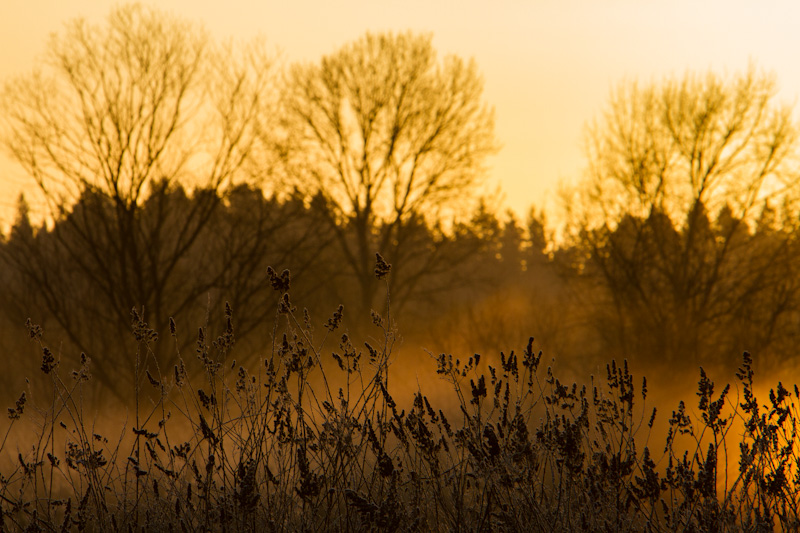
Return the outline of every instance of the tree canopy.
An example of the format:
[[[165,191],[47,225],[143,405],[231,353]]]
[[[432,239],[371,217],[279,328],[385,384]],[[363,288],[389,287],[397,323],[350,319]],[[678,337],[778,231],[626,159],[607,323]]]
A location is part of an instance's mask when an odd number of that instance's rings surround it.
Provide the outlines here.
[[[420,223],[436,223],[445,214],[466,207],[465,199],[474,194],[483,174],[485,158],[496,150],[493,110],[483,99],[483,82],[475,63],[451,55],[439,60],[428,36],[409,33],[368,34],[314,63],[293,66],[285,93],[286,135],[284,146],[286,176],[309,196],[319,195],[329,209],[329,227],[333,228],[350,272],[360,281],[363,306],[368,309],[374,296],[374,283],[370,274],[375,250],[394,260],[396,277],[408,272],[405,283],[424,272],[409,272],[399,264],[408,253],[406,234]]]
[[[768,345],[778,323],[796,318],[798,288],[789,275],[796,257],[791,220],[798,219],[794,204],[798,194],[798,129],[789,108],[777,102],[774,78],[751,69],[726,79],[711,73],[701,76],[691,74],[648,85],[624,83],[612,95],[606,113],[587,129],[587,174],[565,203],[572,245],[581,251],[579,265],[605,288],[608,300],[607,319],[597,323],[618,353],[650,353],[666,360],[691,357],[694,361],[719,352],[721,346],[738,337],[737,349]],[[783,238],[766,231],[765,219],[779,205],[786,223]],[[743,336],[730,335],[734,330],[751,332]],[[774,299],[789,298],[781,305]]]

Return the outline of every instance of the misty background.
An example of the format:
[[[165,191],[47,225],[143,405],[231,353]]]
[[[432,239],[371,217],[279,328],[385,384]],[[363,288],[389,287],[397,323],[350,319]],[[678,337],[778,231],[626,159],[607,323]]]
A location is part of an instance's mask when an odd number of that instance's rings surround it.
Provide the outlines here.
[[[185,19],[202,22],[216,39],[250,40],[262,34],[287,62],[313,61],[369,30],[431,32],[434,46],[441,54],[453,53],[465,58],[474,57],[485,77],[486,98],[496,109],[496,133],[503,150],[488,159],[490,191],[500,187],[502,205],[511,207],[523,219],[531,205],[557,210],[559,183],[576,181],[584,171],[583,126],[599,114],[612,89],[622,80],[656,81],[666,75],[713,69],[721,75],[746,69],[750,61],[779,76],[779,99],[793,104],[800,93],[800,75],[795,67],[794,51],[800,43],[793,27],[800,13],[796,4],[785,0],[758,6],[746,1],[674,2],[663,4],[621,0],[599,4],[578,0],[562,2],[457,2],[392,1],[376,3],[353,0],[331,4],[309,0],[294,2],[256,2],[236,0],[222,4],[169,0],[157,3],[161,9]],[[116,3],[111,1],[77,0],[67,3],[44,0],[5,3],[0,20],[0,79],[29,72],[44,53],[50,33],[61,31],[66,22],[81,16],[94,23],[101,23]],[[29,184],[24,173],[2,153],[0,159],[1,178],[0,219],[6,229],[13,221],[17,194]],[[37,207],[39,199],[29,195],[28,202]]]
[[[629,2],[380,3],[257,5],[235,0],[217,8],[170,0],[162,6],[76,2],[59,6],[37,1],[9,6],[0,27],[0,273],[0,398],[8,407],[0,444],[0,530],[55,528],[225,529],[606,530],[753,530],[797,530],[799,459],[796,450],[800,320],[800,126],[794,100],[800,85],[792,57],[797,7],[777,2],[763,9],[740,3],[645,5]]]
[[[400,334],[396,354],[411,384],[440,351],[463,356],[520,349],[530,336],[571,375],[584,379],[611,359],[626,359],[661,376],[692,375],[700,365],[732,371],[744,349],[756,354],[759,369],[780,373],[795,368],[800,302],[798,267],[798,132],[794,113],[781,97],[779,76],[754,61],[734,72],[708,69],[617,81],[597,117],[585,127],[580,179],[564,183],[556,206],[546,209],[527,194],[522,214],[501,200],[491,185],[507,140],[498,134],[498,113],[486,87],[491,79],[477,60],[437,50],[431,33],[371,32],[353,37],[312,60],[286,61],[264,39],[219,41],[199,21],[139,5],[115,7],[105,21],[76,19],[52,36],[35,69],[7,79],[3,94],[3,140],[28,185],[14,202],[12,222],[0,245],[3,291],[1,348],[8,354],[3,390],[16,391],[38,357],[22,326],[29,320],[42,326],[64,364],[78,365],[82,353],[91,358],[98,391],[122,399],[135,353],[131,309],[162,334],[152,357],[161,365],[194,348],[199,328],[223,328],[226,301],[233,311],[239,358],[256,360],[272,341],[270,328],[280,304],[266,278],[267,267],[291,271],[291,297],[319,330],[342,303],[345,328],[358,338],[374,334],[370,312],[386,307],[386,287],[373,278],[376,251],[393,265],[388,284],[391,317]]]

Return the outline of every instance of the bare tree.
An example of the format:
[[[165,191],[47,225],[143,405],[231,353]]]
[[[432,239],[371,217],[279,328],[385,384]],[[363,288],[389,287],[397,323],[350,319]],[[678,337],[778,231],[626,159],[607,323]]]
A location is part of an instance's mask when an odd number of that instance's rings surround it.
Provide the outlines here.
[[[774,274],[793,257],[788,248],[790,239],[772,239],[768,245],[751,232],[751,226],[769,203],[780,204],[796,195],[800,176],[797,171],[798,135],[790,109],[775,102],[775,81],[752,68],[745,73],[725,79],[710,73],[704,76],[689,75],[652,85],[624,84],[613,95],[603,118],[587,129],[588,174],[565,203],[573,241],[585,253],[579,266],[598,278],[610,296],[608,316],[614,317],[600,326],[617,350],[629,355],[639,351],[670,358],[706,356],[721,349],[719,331],[730,332],[734,321],[755,314],[749,305],[758,300],[770,322],[786,315],[796,303],[772,307],[753,295],[777,294],[775,283],[788,286]]]
[[[482,99],[483,82],[474,63],[452,55],[438,60],[429,36],[406,34],[369,34],[315,63],[293,67],[286,92],[286,136],[283,152],[287,175],[307,196],[321,195],[327,205],[329,224],[346,259],[346,267],[359,283],[361,305],[367,312],[372,304],[376,285],[372,271],[376,250],[394,262],[393,283],[402,284],[402,272],[407,271],[409,280],[418,278],[421,271],[442,265],[425,264],[415,269],[400,264],[409,254],[407,236],[420,221],[435,222],[441,214],[458,210],[480,181],[486,156],[495,151],[493,111]],[[436,261],[430,253],[425,262]]]
[[[165,330],[168,317],[193,302],[198,293],[211,289],[200,282],[185,299],[175,299],[175,284],[186,282],[186,260],[198,253],[192,249],[222,203],[221,195],[237,180],[269,113],[267,107],[272,98],[272,63],[259,44],[240,46],[214,44],[202,28],[137,4],[113,10],[104,25],[96,26],[77,19],[50,40],[46,58],[33,73],[7,83],[2,94],[3,123],[2,137],[11,154],[37,184],[51,210],[46,214],[57,227],[46,239],[55,256],[70,263],[48,273],[47,256],[40,261],[18,248],[16,256],[6,255],[41,290],[44,304],[75,345],[91,355],[104,348],[92,343],[92,319],[114,317],[113,339],[129,326],[131,307],[144,307],[148,321]],[[83,304],[102,302],[90,313],[80,316],[76,290],[85,291]],[[69,288],[59,285],[78,274],[83,281]],[[183,193],[183,184],[196,189],[190,202]],[[108,365],[110,383],[115,366]]]

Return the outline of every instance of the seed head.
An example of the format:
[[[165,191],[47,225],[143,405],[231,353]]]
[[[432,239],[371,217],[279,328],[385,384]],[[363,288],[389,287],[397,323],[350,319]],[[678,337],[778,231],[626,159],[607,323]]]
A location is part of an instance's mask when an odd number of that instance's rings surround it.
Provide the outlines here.
[[[289,314],[293,313],[296,309],[296,307],[292,306],[288,293],[284,293],[282,299],[280,300],[279,311],[282,314]]]
[[[274,290],[285,293],[289,291],[290,285],[290,273],[288,269],[285,269],[279,276],[271,266],[267,266],[267,274],[270,280],[271,285]]]
[[[24,410],[24,406],[26,402],[26,394],[27,393],[23,392],[20,397],[15,403],[15,408],[8,408],[8,416],[10,420],[15,420],[19,419],[22,414]]]
[[[335,312],[331,318],[329,318],[325,326],[329,331],[333,331],[340,325],[343,315],[343,305],[340,304]]]
[[[374,272],[377,279],[382,280],[390,273],[391,269],[391,264],[387,263],[384,259],[380,254],[376,252],[376,264]]]
[[[29,333],[29,337],[33,340],[40,340],[43,334],[43,330],[41,326],[32,322],[29,317],[26,321],[26,327]]]
[[[55,368],[56,364],[55,359],[52,353],[49,348],[45,347],[44,346],[43,351],[41,370],[46,374],[48,374]]]

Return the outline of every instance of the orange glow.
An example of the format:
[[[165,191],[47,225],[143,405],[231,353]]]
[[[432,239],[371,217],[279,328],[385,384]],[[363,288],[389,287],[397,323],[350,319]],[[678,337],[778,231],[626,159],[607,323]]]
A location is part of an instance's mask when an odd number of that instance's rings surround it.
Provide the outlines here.
[[[188,19],[202,21],[216,36],[248,39],[259,34],[283,50],[286,62],[314,60],[369,30],[406,30],[432,32],[437,51],[475,58],[486,79],[486,99],[496,107],[497,135],[504,148],[490,162],[490,190],[501,187],[505,204],[524,217],[531,205],[555,207],[558,182],[579,177],[584,161],[580,146],[584,124],[600,113],[611,87],[623,79],[649,80],[691,69],[725,72],[744,69],[750,61],[777,75],[785,99],[793,103],[800,93],[800,75],[794,57],[800,38],[794,27],[800,13],[800,4],[786,1],[757,4],[741,1],[646,3],[624,0],[604,2],[506,0],[490,3],[477,0],[428,2],[422,0],[370,2],[365,0],[276,2],[163,0],[157,6]],[[31,70],[50,33],[59,30],[63,22],[81,16],[99,22],[116,3],[78,0],[66,3],[53,0],[32,0],[25,2],[5,2],[0,19],[0,80]],[[0,226],[12,222],[16,196],[33,185],[4,155],[0,157]]]

